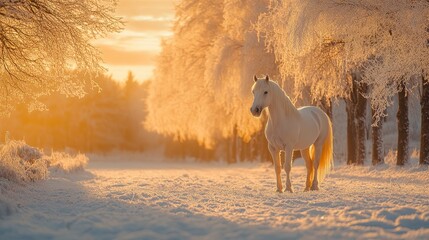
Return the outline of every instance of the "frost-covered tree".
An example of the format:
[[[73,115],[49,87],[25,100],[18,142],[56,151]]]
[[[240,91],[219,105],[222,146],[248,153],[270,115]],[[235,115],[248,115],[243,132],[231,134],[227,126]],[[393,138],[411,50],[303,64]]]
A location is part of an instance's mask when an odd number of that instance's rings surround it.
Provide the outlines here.
[[[215,40],[206,63],[205,79],[215,99],[216,103],[221,110],[219,116],[223,119],[229,121],[225,124],[219,124],[214,127],[220,129],[223,138],[231,138],[231,143],[225,146],[231,146],[231,161],[234,162],[239,158],[239,152],[243,151],[237,145],[245,146],[241,139],[245,141],[249,141],[252,134],[261,129],[261,122],[253,118],[249,113],[249,107],[251,104],[251,98],[250,89],[253,82],[253,75],[262,73],[274,76],[278,75],[277,67],[274,61],[274,55],[266,52],[263,42],[259,42],[253,28],[252,23],[256,22],[258,15],[268,7],[267,1],[245,1],[225,0],[224,2],[222,31]]]
[[[159,133],[172,136],[179,140],[195,139],[208,145],[213,144],[213,138],[207,138],[207,136],[213,137],[215,129],[213,125],[223,120],[216,117],[220,109],[214,104],[214,97],[207,87],[204,78],[207,55],[214,43],[213,41],[221,30],[223,5],[223,0],[218,0],[213,2],[193,0],[183,0],[176,7],[176,18],[173,28],[173,37],[164,41],[162,46],[163,50],[159,58],[154,78],[152,82],[147,102],[149,113],[146,122],[147,127]]]
[[[385,109],[392,104],[392,97],[400,91],[402,81],[410,79],[415,75],[421,75],[423,70],[426,80],[429,63],[427,43],[429,35],[427,29],[429,18],[429,1],[387,0],[378,1],[360,0],[324,0],[320,1],[302,0],[293,0],[281,1],[273,0],[270,11],[261,15],[257,24],[257,28],[261,36],[265,36],[267,45],[275,54],[280,66],[280,71],[283,76],[290,75],[294,77],[296,90],[299,94],[305,86],[310,86],[313,99],[324,97],[348,97],[352,85],[346,76],[358,67],[362,70],[362,83],[366,83],[371,91],[365,96],[370,98],[376,122],[385,114]],[[407,88],[413,84],[405,84]]]
[[[422,164],[429,164],[429,82],[422,77],[421,81],[422,89],[421,97],[420,101],[421,107],[421,125],[420,154],[420,158],[419,163]]]
[[[357,147],[356,149],[357,153],[356,160],[356,164],[363,165],[366,158],[366,131],[367,109],[367,100],[364,96],[368,91],[368,86],[364,83],[357,81],[357,102],[354,111],[355,111],[354,118],[356,130]]]
[[[146,123],[149,128],[163,134],[173,136],[180,140],[195,139],[207,146],[213,146],[218,140],[235,136],[249,140],[251,135],[262,128],[261,122],[253,118],[249,112],[251,101],[250,88],[254,74],[267,74],[275,75],[276,69],[273,55],[266,52],[263,42],[259,42],[251,24],[256,21],[259,14],[267,9],[268,1],[230,0],[205,1],[201,0],[183,0],[176,6],[176,19],[173,29],[173,37],[164,41],[163,48],[152,84],[148,101],[149,114]]]
[[[0,5],[0,46],[1,50],[0,59],[0,113],[9,113],[17,103],[26,102],[30,109],[40,108],[44,105],[38,101],[39,97],[55,92],[59,92],[69,96],[82,96],[85,92],[83,88],[84,84],[94,84],[92,77],[89,82],[74,78],[69,75],[71,69],[82,71],[96,75],[104,69],[100,65],[100,53],[91,43],[92,39],[103,36],[107,33],[120,30],[120,21],[113,16],[115,0],[84,0],[80,1],[70,0],[1,0]]]
[[[429,67],[427,55],[429,51],[426,44],[429,35],[427,30],[429,11],[429,2],[425,1],[389,0],[378,1],[360,0],[324,0],[315,2],[310,0],[290,0],[286,1],[272,1],[272,6],[270,10],[260,16],[257,29],[261,35],[266,37],[267,46],[274,52],[280,65],[280,72],[284,75],[292,75],[297,83],[297,90],[301,92],[301,87],[308,85],[312,87],[313,98],[347,96],[349,89],[346,79],[346,73],[360,66],[363,72],[362,80],[368,84],[372,90],[369,97],[374,98],[373,105],[378,117],[384,116],[384,109],[392,103],[391,97],[398,93],[398,87],[402,79],[407,79],[416,74],[420,75],[422,70]]]
[[[378,121],[378,124],[375,120],[376,118],[374,117],[375,113],[374,109],[371,109],[372,121],[371,132],[372,130],[372,163],[373,165],[377,165],[383,163],[384,163],[383,148],[383,143],[382,128],[383,120]]]
[[[401,166],[408,162],[409,154],[408,155],[409,149],[409,130],[408,107],[408,94],[406,88],[405,82],[402,82],[399,87],[400,89],[398,93],[398,101],[397,124],[398,133],[397,144],[397,165]]]

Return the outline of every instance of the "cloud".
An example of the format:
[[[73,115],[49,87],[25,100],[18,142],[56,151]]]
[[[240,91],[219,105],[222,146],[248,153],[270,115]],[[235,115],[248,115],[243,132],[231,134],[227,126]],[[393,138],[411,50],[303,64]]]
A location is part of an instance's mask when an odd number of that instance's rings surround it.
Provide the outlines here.
[[[152,34],[145,32],[133,32],[127,31],[110,37],[105,39],[100,39],[94,42],[96,46],[102,46],[104,47],[109,46],[114,47],[123,51],[129,52],[140,51],[144,51],[158,53],[161,51],[161,40],[163,36],[168,36],[169,32],[161,33],[163,32],[153,33]]]
[[[166,22],[168,21],[163,22],[139,21],[130,21],[125,23],[127,28],[127,29],[135,31],[156,31],[163,30],[167,31],[171,29],[171,22]]]
[[[139,16],[129,17],[124,18],[125,24],[126,29],[133,31],[144,31],[149,32],[170,31],[172,26],[173,18],[167,17],[156,17],[144,15]]]
[[[171,16],[174,12],[174,0],[122,0],[118,3],[117,12],[121,15],[130,16],[149,15],[159,17]]]
[[[102,51],[103,55],[103,60],[110,65],[126,66],[145,65],[154,65],[156,61],[157,53],[153,52],[145,51],[126,51],[120,48],[114,46],[108,45],[98,45],[98,48]]]
[[[172,35],[171,31],[174,20],[174,8],[176,0],[120,0],[118,2],[115,15],[121,16],[125,24],[123,32],[112,34],[104,38],[92,42],[102,51],[103,55],[104,65],[109,69],[109,73],[118,80],[125,79],[129,69],[133,71],[138,79],[146,79],[151,76],[156,63],[156,59],[161,50],[161,39]]]

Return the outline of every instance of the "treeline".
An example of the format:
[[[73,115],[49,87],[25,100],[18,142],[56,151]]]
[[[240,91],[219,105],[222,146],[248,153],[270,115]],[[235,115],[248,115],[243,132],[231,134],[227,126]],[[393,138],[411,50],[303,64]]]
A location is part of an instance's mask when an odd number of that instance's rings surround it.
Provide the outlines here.
[[[63,150],[67,148],[85,152],[105,152],[113,150],[142,151],[156,144],[156,135],[148,133],[143,127],[143,121],[146,114],[144,101],[148,90],[149,82],[138,83],[130,72],[126,81],[122,84],[105,75],[98,76],[96,80],[100,88],[87,89],[87,93],[84,98],[69,97],[56,93],[44,97],[40,100],[47,106],[48,111],[37,111],[29,112],[26,105],[19,106],[9,117],[2,117],[0,129],[2,133],[8,131],[13,139],[24,139],[28,144],[42,148]],[[76,78],[84,78],[88,76],[77,74]]]
[[[233,136],[219,140],[216,144],[209,148],[195,140],[188,140],[178,141],[171,138],[163,138],[164,152],[166,157],[176,159],[183,159],[192,158],[198,161],[224,161],[228,163],[233,163],[249,161],[272,161],[271,156],[267,148],[268,144],[263,131],[257,133],[248,141],[246,141],[237,134],[235,130]]]
[[[352,86],[349,97],[345,99],[347,120],[347,150],[346,159],[347,164],[359,165],[363,165],[366,159],[371,159],[371,164],[376,165],[384,163],[385,159],[385,154],[383,130],[384,124],[386,123],[387,111],[392,109],[385,109],[383,115],[380,117],[376,115],[376,110],[371,107],[371,102],[375,99],[366,97],[372,88],[362,81],[359,73],[351,75]],[[426,80],[421,76],[415,76],[408,80],[408,82],[404,81],[400,85],[394,101],[397,106],[396,112],[390,112],[394,117],[396,121],[395,131],[397,136],[394,148],[389,150],[396,150],[396,165],[401,166],[405,165],[410,159],[410,130],[414,133],[420,133],[420,139],[414,139],[416,142],[420,140],[419,164],[429,164],[427,159],[428,149],[425,142],[427,133],[425,133],[429,119],[425,116],[428,114],[425,99],[428,98],[426,90],[427,86]],[[414,113],[420,107],[420,114],[421,116],[419,129],[410,129],[410,119],[417,123],[417,117],[410,115],[410,106]],[[413,93],[408,85],[413,84],[416,88],[417,95],[420,105],[416,101],[410,102],[410,97]],[[367,145],[369,138],[371,146]]]
[[[221,159],[231,162],[253,159],[269,159],[263,132],[264,119],[257,120],[248,112],[251,101],[250,89],[254,74],[268,74],[278,81],[292,99],[302,99],[306,93],[309,102],[320,103],[327,110],[333,100],[346,100],[347,130],[347,163],[362,165],[367,158],[368,123],[372,122],[373,164],[382,163],[384,158],[382,128],[384,112],[392,103],[393,98],[398,99],[397,126],[397,165],[404,165],[409,157],[409,134],[408,95],[418,92],[421,97],[421,131],[420,164],[429,164],[429,64],[428,31],[429,1],[399,1],[393,0],[369,1],[285,1],[181,0],[176,7],[176,15],[171,38],[164,40],[153,80],[142,84],[136,83],[131,74],[123,87],[105,75],[85,82],[86,76],[63,77],[68,62],[57,50],[52,58],[58,60],[46,65],[44,56],[36,69],[44,73],[41,79],[53,75],[46,69],[52,69],[60,63],[53,81],[41,81],[36,77],[24,88],[25,81],[5,81],[1,101],[9,112],[10,101],[21,102],[33,93],[32,104],[37,103],[38,98],[48,106],[49,112],[27,112],[27,107],[21,106],[7,119],[2,119],[1,132],[9,131],[14,139],[25,139],[30,145],[59,149],[68,147],[82,151],[109,151],[114,149],[140,151],[157,142],[159,138],[148,133],[143,126],[164,136],[161,140],[165,145],[166,156],[175,157],[193,157],[204,160]],[[80,86],[94,81],[100,85],[102,92],[91,92],[81,99],[63,97],[55,92],[81,97]],[[97,65],[84,67],[88,73],[99,69]],[[38,50],[17,56],[38,56]],[[95,57],[93,52],[87,58],[80,56],[74,62]],[[29,69],[21,74],[39,76]],[[75,59],[77,55],[72,51],[64,51],[70,54],[69,58]],[[16,42],[21,43],[28,35],[22,35]],[[11,82],[14,87],[11,93],[7,87]],[[115,29],[100,29],[102,33]],[[13,30],[10,36],[18,36]],[[77,24],[77,31],[83,27]]]
[[[151,82],[150,80],[140,83],[136,81],[131,71],[125,82],[121,83],[106,75],[99,75],[96,80],[98,87],[87,87],[87,93],[83,98],[67,97],[57,92],[40,99],[47,107],[46,111],[35,111],[29,112],[27,105],[19,105],[11,115],[2,117],[0,129],[2,135],[8,132],[8,138],[19,140],[25,140],[27,144],[48,150],[58,150],[106,153],[113,151],[129,151],[142,152],[162,147],[165,157],[178,160],[192,158],[198,161],[225,161],[229,163],[244,161],[270,161],[269,153],[267,149],[267,143],[263,131],[256,134],[249,141],[245,141],[235,132],[234,136],[224,138],[209,148],[194,140],[178,140],[174,137],[162,136],[146,130],[144,124],[147,115],[146,100]],[[86,78],[85,74],[75,73],[75,79]]]

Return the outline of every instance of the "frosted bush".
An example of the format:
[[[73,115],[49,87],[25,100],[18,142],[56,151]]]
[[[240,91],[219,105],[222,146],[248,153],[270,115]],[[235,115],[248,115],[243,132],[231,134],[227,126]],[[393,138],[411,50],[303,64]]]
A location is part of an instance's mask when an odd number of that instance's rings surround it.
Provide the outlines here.
[[[419,159],[420,157],[420,150],[416,148],[414,148],[411,152],[410,159]]]
[[[60,152],[54,152],[49,156],[44,154],[40,149],[30,146],[23,141],[18,141],[10,140],[5,144],[0,146],[0,177],[8,180],[18,182],[33,181],[45,179],[48,175],[48,166],[51,171],[56,171],[60,170],[67,173],[82,170],[87,165],[88,159],[84,154],[77,154],[76,156],[72,156],[66,153]]]
[[[396,167],[397,159],[397,151],[395,150],[389,150],[384,159],[384,162],[392,167]],[[413,166],[417,166],[420,164],[418,163],[420,154],[419,149],[414,148],[409,156],[409,158],[406,164],[406,165]]]
[[[20,141],[9,141],[8,143],[3,146],[1,152],[2,156],[7,155],[9,155],[13,157],[18,157],[22,160],[30,162],[35,162],[35,160],[42,158],[43,153],[38,149],[30,146],[25,143],[26,142]]]
[[[32,147],[28,145],[23,141],[19,141],[9,140],[6,144],[1,146],[0,153],[0,178],[4,178],[9,180],[18,182],[25,181],[33,181],[43,179],[45,179],[47,175],[47,166],[46,161],[43,157],[43,153],[39,149]]]
[[[397,156],[397,151],[393,150],[389,150],[385,157],[384,162],[389,165],[394,165],[396,164]]]
[[[52,170],[56,171],[60,170],[65,172],[67,173],[85,169],[83,168],[88,164],[88,159],[84,154],[80,154],[80,153],[75,156],[71,156],[70,154],[62,152],[52,152],[51,156],[47,157],[49,169]]]

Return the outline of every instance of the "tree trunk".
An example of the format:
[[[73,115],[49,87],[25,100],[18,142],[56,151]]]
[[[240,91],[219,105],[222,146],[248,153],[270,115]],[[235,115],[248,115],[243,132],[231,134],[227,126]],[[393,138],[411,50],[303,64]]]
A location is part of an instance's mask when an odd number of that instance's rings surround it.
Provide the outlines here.
[[[402,82],[399,87],[401,89],[398,93],[398,107],[397,118],[398,128],[397,157],[397,165],[401,166],[408,162],[408,154],[409,132],[408,106],[408,98],[405,86],[405,82]]]
[[[419,163],[422,164],[429,164],[429,83],[422,75],[422,86],[421,107],[421,135],[420,154],[420,158]]]
[[[347,123],[347,164],[356,164],[357,160],[357,136],[355,118],[356,120],[356,109],[358,93],[358,85],[356,79],[356,74],[352,72],[352,80],[351,87],[350,96],[348,100],[346,100]]]
[[[368,90],[368,86],[364,83],[360,83],[360,75],[357,79],[359,85],[358,88],[358,92],[355,117],[356,121],[357,148],[356,161],[356,165],[363,165],[366,155],[366,129],[367,107],[367,100],[363,94],[366,94]]]
[[[227,163],[231,163],[232,162],[231,158],[232,160],[231,147],[231,143],[230,145],[231,141],[230,138],[227,138],[223,140],[224,147],[225,151],[225,159]]]
[[[320,106],[331,119],[332,119],[332,104],[331,99],[326,99],[328,98],[324,97],[319,101],[319,108]]]
[[[251,155],[251,145],[249,141],[247,144],[246,142],[245,154],[246,152],[245,156],[246,154],[246,160],[254,161],[252,160],[254,160]]]
[[[348,165],[355,164],[356,162],[356,129],[354,121],[355,117],[355,110],[354,112],[355,107],[355,103],[351,100],[347,100],[346,102],[347,122],[347,163]]]
[[[237,161],[237,131],[237,127],[235,126],[234,125],[233,134],[231,138],[231,158],[229,163],[236,163]]]
[[[382,127],[383,121],[381,118],[378,122],[376,126],[375,123],[375,118],[374,116],[375,112],[372,108],[372,163],[373,165],[377,165],[383,163],[384,163],[383,148]]]
[[[241,138],[239,138],[240,146],[240,161],[244,161],[253,160],[251,159],[250,148],[250,142],[246,142]]]

